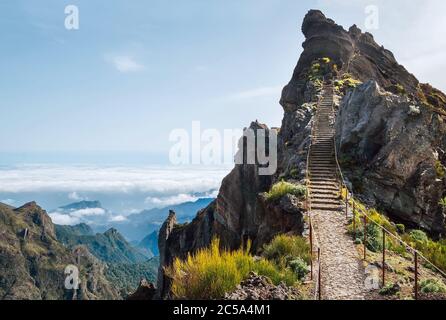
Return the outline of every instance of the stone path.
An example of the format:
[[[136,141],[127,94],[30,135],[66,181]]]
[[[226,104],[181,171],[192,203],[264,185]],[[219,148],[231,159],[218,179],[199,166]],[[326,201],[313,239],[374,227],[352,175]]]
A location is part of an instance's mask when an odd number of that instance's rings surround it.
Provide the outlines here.
[[[323,98],[319,105],[315,118],[313,142],[310,152],[309,162],[310,191],[311,207],[316,237],[321,250],[321,287],[322,299],[340,299],[344,300],[353,299],[366,299],[365,274],[363,264],[352,240],[347,234],[346,221],[342,203],[340,199],[340,188],[336,174],[336,166],[333,142],[334,131],[333,126],[334,115],[332,110],[333,94],[333,87],[325,84]]]

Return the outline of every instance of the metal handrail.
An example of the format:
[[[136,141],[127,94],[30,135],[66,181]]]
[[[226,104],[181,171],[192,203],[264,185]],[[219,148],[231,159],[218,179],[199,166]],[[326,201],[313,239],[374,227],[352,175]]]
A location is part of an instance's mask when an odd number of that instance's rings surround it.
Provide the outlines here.
[[[424,256],[421,252],[410,245],[398,236],[393,233],[372,219],[368,213],[360,207],[353,207],[353,219],[355,219],[355,209],[361,212],[359,213],[368,218],[373,223],[377,226],[384,232],[406,247],[410,251],[416,256],[414,257],[419,257],[422,259],[432,267],[441,275],[446,279],[446,273],[438,267],[432,262]],[[346,191],[345,199],[346,205],[346,211],[348,207],[349,195],[350,192],[350,199],[354,205],[355,199],[353,190],[349,190],[344,177],[340,164],[338,160],[338,155],[336,141],[336,134],[333,137],[334,148],[335,154],[335,160],[341,183],[341,198],[342,196],[342,187],[344,187]],[[333,114],[335,117],[334,106],[334,101],[332,101],[332,108]],[[382,268],[385,268],[384,264]]]

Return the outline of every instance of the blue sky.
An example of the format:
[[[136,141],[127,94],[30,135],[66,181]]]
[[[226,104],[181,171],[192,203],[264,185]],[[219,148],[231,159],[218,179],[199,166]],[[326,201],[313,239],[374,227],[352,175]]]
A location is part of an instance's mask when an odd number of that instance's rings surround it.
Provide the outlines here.
[[[258,0],[216,1],[212,0],[166,1],[142,0],[122,1],[2,0],[0,4],[0,90],[0,152],[5,163],[26,159],[29,163],[52,159],[75,160],[82,154],[101,159],[97,154],[151,154],[152,159],[160,159],[167,153],[170,146],[168,139],[169,132],[176,127],[189,129],[193,120],[200,120],[203,128],[242,128],[255,118],[272,126],[280,126],[282,110],[278,103],[281,88],[288,82],[301,51],[302,36],[300,27],[304,14],[311,8],[318,8],[346,28],[355,23],[363,29],[366,5],[375,4],[380,10],[380,29],[371,31],[378,42],[393,51],[398,60],[420,79],[446,90],[446,82],[444,78],[446,41],[442,16],[446,8],[444,1],[398,1],[326,0],[314,1]],[[70,32],[64,28],[64,7],[70,4],[78,5],[80,12],[80,30]]]

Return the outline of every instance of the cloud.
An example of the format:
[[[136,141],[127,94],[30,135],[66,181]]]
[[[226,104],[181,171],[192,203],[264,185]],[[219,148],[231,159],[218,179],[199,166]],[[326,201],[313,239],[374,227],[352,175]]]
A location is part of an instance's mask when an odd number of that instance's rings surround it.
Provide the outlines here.
[[[262,97],[269,96],[280,95],[282,88],[282,86],[271,86],[269,87],[261,87],[248,90],[240,92],[233,94],[228,97],[228,100],[243,100]]]
[[[68,198],[71,200],[78,201],[85,200],[85,199],[79,196],[77,192],[73,191],[75,192],[72,192],[68,194]]]
[[[79,218],[93,216],[100,216],[105,214],[106,212],[104,209],[100,208],[85,208],[87,209],[83,209],[72,211],[69,214],[70,216]]]
[[[118,215],[113,217],[109,220],[112,222],[121,222],[129,220],[124,216],[122,215]]]
[[[100,225],[105,224],[118,215],[126,216],[131,213],[139,212],[145,209],[168,206],[190,201],[194,201],[204,197],[215,197],[224,176],[230,171],[231,167],[202,167],[194,166],[176,167],[130,166],[89,166],[81,165],[77,166],[69,165],[26,165],[24,166],[0,167],[0,195],[5,194],[2,198],[18,199],[17,197],[35,198],[39,196],[46,195],[57,198],[57,195],[70,195],[73,201],[86,195],[95,199],[110,199],[105,210],[101,208],[90,208],[70,211],[59,209],[54,210],[49,214],[56,224],[77,224],[82,222]]]
[[[106,61],[107,61],[113,65],[117,71],[124,73],[138,72],[144,70],[145,66],[137,62],[133,57],[124,55],[120,55],[116,56],[108,56],[106,57]]]
[[[84,209],[68,211],[63,211],[57,210],[48,214],[52,218],[53,223],[63,225],[73,225],[78,224],[82,222],[88,224],[93,222],[91,218],[103,216],[110,213],[105,210],[101,208],[88,208]]]
[[[174,205],[186,202],[192,202],[196,201],[200,198],[198,197],[193,195],[187,194],[179,194],[177,195],[165,197],[148,197],[145,199],[145,203],[152,207],[162,208],[167,206]]]
[[[49,215],[51,219],[54,224],[63,225],[72,225],[79,224],[81,221],[81,219],[77,217],[73,217],[70,215],[65,214],[57,212],[52,212],[54,213],[49,213]]]
[[[19,193],[34,192],[38,193],[49,192],[81,193],[85,194],[89,192],[116,193],[127,193],[138,192],[157,197],[163,197],[184,194],[204,193],[219,188],[222,179],[229,171],[230,167],[112,167],[90,166],[73,166],[51,165],[40,166],[34,165],[18,166],[0,168],[0,193]]]

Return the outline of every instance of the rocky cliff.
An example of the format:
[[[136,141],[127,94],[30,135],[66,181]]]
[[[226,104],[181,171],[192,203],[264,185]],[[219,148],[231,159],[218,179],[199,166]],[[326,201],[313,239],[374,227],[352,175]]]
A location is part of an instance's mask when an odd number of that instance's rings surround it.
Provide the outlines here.
[[[317,10],[310,10],[305,17],[302,26],[302,31],[306,38],[302,53],[289,83],[284,87],[280,102],[285,111],[278,139],[278,170],[274,176],[258,176],[257,165],[236,165],[230,174],[224,179],[217,199],[206,208],[200,211],[192,222],[186,225],[177,225],[173,211],[160,230],[159,243],[161,265],[158,284],[162,297],[168,296],[169,282],[163,275],[163,267],[171,263],[174,257],[184,257],[189,253],[209,244],[212,236],[219,236],[224,247],[237,248],[248,238],[253,240],[253,251],[258,250],[277,233],[289,232],[302,233],[302,204],[294,197],[286,197],[275,203],[268,203],[262,194],[280,179],[302,183],[305,176],[306,157],[309,144],[313,117],[324,81],[334,81],[337,95],[335,100],[338,113],[336,120],[336,138],[343,169],[355,193],[367,203],[381,208],[391,217],[440,233],[444,231],[444,215],[438,203],[440,197],[445,197],[445,144],[444,123],[446,96],[429,85],[419,83],[417,79],[398,63],[391,52],[376,43],[371,34],[362,32],[354,25],[347,31]],[[251,124],[251,128],[267,127],[256,122]]]
[[[105,266],[89,253],[86,247],[77,246],[70,250],[57,241],[54,225],[47,213],[33,202],[16,209],[0,204],[0,299],[14,300],[29,299],[33,300],[86,299],[116,299],[120,296],[105,278],[104,273]],[[67,265],[77,265],[80,275],[80,286],[77,291],[67,290],[64,285],[66,276],[64,272]]]

